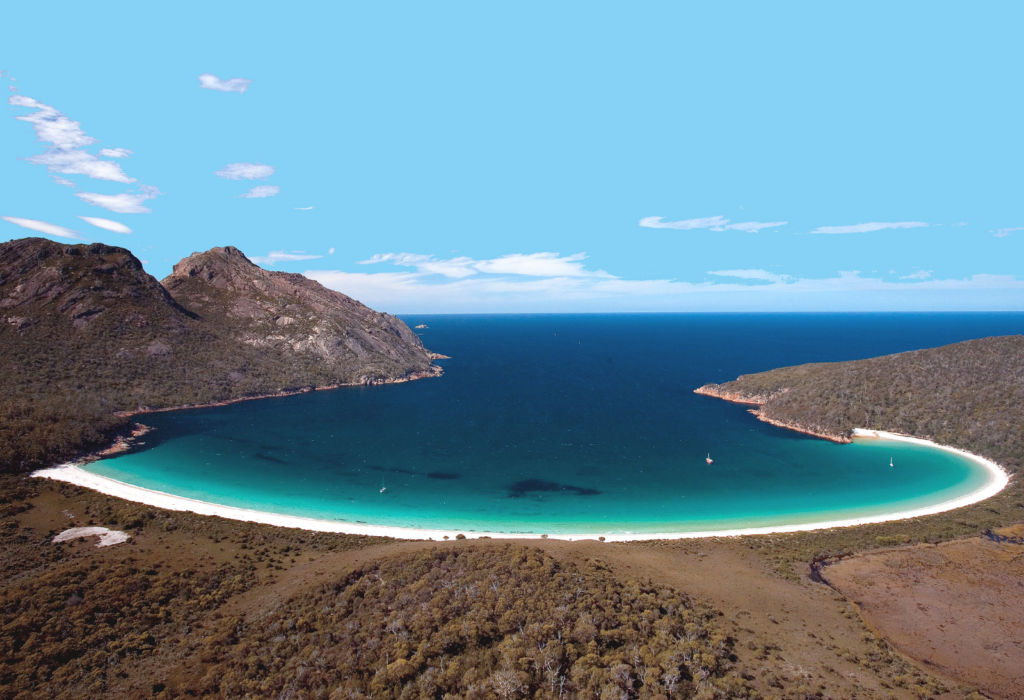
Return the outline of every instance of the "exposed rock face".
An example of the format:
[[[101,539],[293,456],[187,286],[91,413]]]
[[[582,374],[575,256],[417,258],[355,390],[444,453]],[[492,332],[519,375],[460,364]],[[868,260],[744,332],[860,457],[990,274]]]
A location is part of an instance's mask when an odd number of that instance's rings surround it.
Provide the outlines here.
[[[0,244],[0,311],[6,322],[20,330],[55,316],[66,318],[74,329],[82,329],[102,319],[109,320],[113,311],[119,311],[127,305],[140,307],[139,313],[130,320],[137,324],[147,324],[147,318],[141,311],[141,307],[155,305],[168,314],[187,316],[161,285],[143,270],[141,263],[127,250],[98,243],[89,245],[64,245],[43,239],[29,238]]]
[[[404,322],[388,314],[376,312],[355,300],[298,274],[263,270],[254,264],[239,250],[229,246],[191,255],[175,265],[172,274],[163,280],[163,285],[178,302],[197,313],[207,322],[214,322],[245,344],[289,355],[314,357],[337,373],[339,381],[370,383],[440,373],[440,369],[431,363],[431,355]]]
[[[70,246],[35,237],[0,244],[0,383],[7,388],[9,405],[41,400],[56,405],[70,396],[89,396],[107,411],[192,405],[341,384],[367,384],[400,381],[441,374],[417,336],[399,319],[373,310],[300,275],[262,270],[235,248],[218,248],[183,259],[163,285],[145,272],[141,264],[128,250],[101,244]]]
[[[851,442],[850,434],[847,430],[842,432],[828,429],[819,425],[809,426],[793,420],[785,420],[771,416],[766,408],[776,397],[788,392],[790,388],[784,387],[772,392],[747,392],[723,389],[728,385],[708,384],[694,390],[694,393],[710,396],[731,402],[758,406],[758,408],[747,410],[760,420],[774,425],[836,442],[845,443]]]

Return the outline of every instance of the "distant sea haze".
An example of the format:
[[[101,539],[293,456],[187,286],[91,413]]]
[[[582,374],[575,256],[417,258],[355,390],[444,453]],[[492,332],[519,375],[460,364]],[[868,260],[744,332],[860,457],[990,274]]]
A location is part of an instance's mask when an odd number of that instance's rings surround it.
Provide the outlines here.
[[[758,422],[744,407],[693,394],[695,387],[781,366],[856,359],[947,344],[976,337],[1024,333],[1024,314],[640,314],[612,315],[414,316],[403,320],[419,326],[426,347],[446,355],[444,376],[405,384],[341,389],[216,407],[146,415],[140,420],[156,428],[139,447],[125,455],[87,465],[88,471],[137,486],[209,502],[281,514],[383,526],[514,533],[657,533],[774,526],[876,516],[944,503],[978,489],[986,473],[961,455],[909,443],[859,441],[842,446]]]

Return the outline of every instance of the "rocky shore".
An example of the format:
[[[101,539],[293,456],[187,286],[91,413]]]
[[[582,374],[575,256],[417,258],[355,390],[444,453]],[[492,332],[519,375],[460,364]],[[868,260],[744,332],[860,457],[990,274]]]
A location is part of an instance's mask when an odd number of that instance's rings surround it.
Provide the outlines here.
[[[766,406],[776,396],[786,393],[788,389],[784,388],[776,392],[767,394],[763,393],[749,394],[739,391],[722,389],[721,385],[711,383],[694,390],[695,393],[721,399],[729,402],[759,406],[755,409],[748,409],[748,411],[762,421],[776,426],[839,443],[848,443],[852,441],[850,436],[844,433],[833,432],[820,428],[803,425],[796,422],[777,419],[769,416]]]
[[[359,382],[339,383],[323,386],[302,387],[298,389],[240,397],[213,402],[154,408],[149,406],[133,410],[116,412],[118,416],[129,417],[144,414],[224,406],[240,402],[271,398],[279,398],[308,393],[314,391],[331,390],[346,387],[369,386],[404,383],[425,378],[440,377],[443,373],[441,366],[431,365],[425,370],[412,372],[405,376],[396,378],[376,378],[368,377]],[[439,358],[451,359],[440,354]]]

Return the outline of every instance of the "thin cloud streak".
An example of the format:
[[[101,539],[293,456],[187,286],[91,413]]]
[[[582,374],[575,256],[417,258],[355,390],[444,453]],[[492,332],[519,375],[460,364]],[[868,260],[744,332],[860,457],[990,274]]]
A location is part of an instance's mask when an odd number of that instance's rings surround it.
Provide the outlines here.
[[[125,234],[129,234],[133,233],[132,229],[122,223],[108,219],[95,217],[78,216],[80,219],[94,226],[117,233]]]
[[[777,228],[788,224],[788,221],[783,221],[779,222],[770,222],[766,223],[756,222],[750,222],[731,224],[724,227],[725,229],[738,230],[746,232],[758,232],[763,229],[768,228]]]
[[[663,221],[664,217],[660,216],[648,216],[640,219],[638,224],[642,227],[661,229],[687,230],[720,227],[728,223],[729,220],[721,216],[707,217],[671,222],[667,222]]]
[[[318,255],[299,254],[282,251],[271,251],[265,256],[254,256],[249,259],[258,265],[268,265],[272,266],[278,262],[287,262],[298,261],[322,258],[324,256]]]
[[[75,196],[92,205],[101,207],[117,213],[128,214],[149,213],[153,211],[141,203],[154,198],[162,193],[155,187],[143,185],[140,194],[123,193],[112,195],[84,192],[77,192]]]
[[[791,278],[787,275],[779,275],[760,269],[735,269],[732,270],[708,271],[708,274],[717,276],[730,277],[745,279],[761,280],[775,282],[781,282]]]
[[[460,257],[440,260],[431,255],[404,253],[376,254],[369,259],[356,263],[363,265],[391,262],[396,265],[415,268],[424,273],[441,275],[451,278],[466,278],[480,273],[489,274],[507,274],[540,277],[589,277],[614,278],[604,270],[590,271],[581,263],[587,256],[585,252],[559,258],[559,253],[542,252],[531,254],[512,254],[488,260],[478,260],[468,257]]]
[[[877,222],[872,222],[846,226],[832,226],[820,227],[809,232],[813,234],[838,234],[871,232],[888,229],[906,229],[924,227],[928,227],[928,223],[922,222],[909,221],[907,222],[891,222],[887,223]]]
[[[16,217],[2,216],[0,219],[21,227],[38,232],[59,237],[80,240],[86,240],[77,231],[43,221]]]
[[[755,309],[773,308],[830,309],[837,298],[855,310],[857,299],[880,299],[876,304],[893,305],[893,300],[910,298],[893,294],[929,293],[913,297],[924,308],[929,308],[929,299],[954,299],[944,305],[963,303],[963,292],[976,292],[997,299],[988,305],[1008,308],[1013,296],[1020,307],[1020,295],[1006,295],[1007,289],[1024,293],[1024,281],[1009,275],[980,274],[960,280],[930,280],[914,282],[888,282],[877,278],[861,277],[859,271],[845,271],[833,278],[769,280],[767,284],[718,283],[714,282],[691,283],[672,280],[636,280],[577,277],[529,278],[506,276],[464,278],[438,284],[430,283],[427,272],[352,273],[335,270],[307,270],[304,275],[377,308],[384,308],[398,312],[488,312],[532,310],[567,311],[591,308],[598,310],[695,310],[713,308]],[[840,296],[828,298],[821,295],[835,292]]]

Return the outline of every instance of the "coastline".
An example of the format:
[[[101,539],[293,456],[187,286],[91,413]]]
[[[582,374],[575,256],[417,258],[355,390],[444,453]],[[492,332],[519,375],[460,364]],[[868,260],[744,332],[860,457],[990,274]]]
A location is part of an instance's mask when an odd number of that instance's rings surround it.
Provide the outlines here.
[[[401,378],[348,383],[344,383],[322,386],[306,387],[294,390],[247,396],[201,404],[188,404],[176,406],[159,408],[142,408],[129,411],[118,411],[115,415],[128,418],[138,415],[183,410],[207,408],[223,406],[246,401],[273,398],[280,398],[309,393],[315,391],[330,390],[349,387],[374,386],[405,383],[425,378],[441,377],[444,369],[437,365],[431,365],[432,371],[414,372]],[[431,359],[451,359],[447,356],[432,354],[437,356]]]
[[[838,443],[847,444],[851,442],[850,438],[844,435],[814,430],[801,425],[770,418],[765,415],[763,407],[773,395],[758,395],[748,396],[739,392],[723,391],[714,384],[708,384],[694,390],[694,393],[711,397],[738,404],[759,406],[757,409],[748,409],[748,412],[754,415],[761,421],[779,427]],[[785,393],[789,389],[782,389],[779,393]]]
[[[74,462],[36,471],[31,476],[57,480],[94,490],[104,494],[168,510],[183,511],[235,520],[316,531],[415,540],[454,538],[461,533],[467,538],[522,539],[596,540],[600,537],[609,542],[725,537],[810,531],[902,520],[949,511],[988,499],[1003,490],[1010,482],[1010,474],[993,461],[961,449],[918,438],[875,430],[855,429],[853,437],[863,439],[885,439],[909,442],[953,452],[973,461],[985,470],[989,477],[982,487],[970,493],[941,503],[910,510],[863,517],[819,522],[707,531],[656,533],[622,533],[538,534],[483,532],[379,526],[279,514],[211,503],[144,488],[87,472]]]

